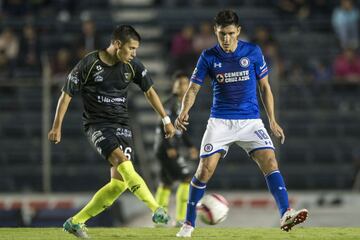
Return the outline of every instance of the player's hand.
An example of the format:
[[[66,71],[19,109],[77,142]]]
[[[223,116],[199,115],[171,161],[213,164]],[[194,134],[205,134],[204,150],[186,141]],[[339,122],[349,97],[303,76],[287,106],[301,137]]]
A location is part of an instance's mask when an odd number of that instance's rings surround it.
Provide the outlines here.
[[[176,130],[172,123],[169,123],[164,125],[165,138],[170,138],[174,136]]]
[[[282,128],[280,127],[276,121],[270,121],[270,127],[274,135],[278,138],[280,138],[281,144],[283,144],[285,140],[285,135]]]
[[[175,121],[175,125],[176,129],[181,130],[179,131],[184,131],[184,130],[186,131],[187,130],[186,126],[190,123],[188,121],[189,117],[188,113],[182,112],[181,111],[179,115]]]
[[[168,148],[166,151],[168,158],[173,159],[177,158],[177,150],[174,148]]]
[[[198,150],[196,149],[198,148],[192,147],[189,149],[190,158],[193,159],[197,159],[199,154]]]
[[[61,130],[59,129],[54,129],[54,128],[50,130],[48,134],[48,138],[50,142],[57,144],[61,141]]]

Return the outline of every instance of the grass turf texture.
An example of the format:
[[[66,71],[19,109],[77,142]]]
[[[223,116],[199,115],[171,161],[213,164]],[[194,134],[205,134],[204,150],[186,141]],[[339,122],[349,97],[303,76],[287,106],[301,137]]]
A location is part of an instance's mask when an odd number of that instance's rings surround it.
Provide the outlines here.
[[[313,228],[308,227],[304,228],[299,227],[293,230],[288,233],[281,231],[277,228],[217,228],[197,228],[193,234],[192,239],[217,239],[221,240],[234,239],[248,240],[273,239],[290,240],[294,239],[319,240],[326,239],[341,240],[360,239],[360,228],[337,228],[333,227]],[[178,230],[177,228],[122,228],[89,228],[89,234],[92,240],[113,240],[142,239],[147,240],[154,239],[181,239],[174,236]],[[62,231],[60,228],[0,228],[0,240],[67,240],[76,239],[74,236]]]

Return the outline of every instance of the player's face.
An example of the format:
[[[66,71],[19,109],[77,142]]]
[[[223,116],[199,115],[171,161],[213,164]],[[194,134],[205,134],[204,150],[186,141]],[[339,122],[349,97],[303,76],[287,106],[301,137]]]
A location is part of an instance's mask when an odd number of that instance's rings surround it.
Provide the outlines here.
[[[189,83],[189,79],[186,77],[179,77],[181,78],[177,78],[174,84],[173,89],[173,93],[181,97],[184,96],[184,95],[187,90]]]
[[[240,27],[235,25],[229,25],[225,27],[219,26],[215,26],[214,28],[216,36],[221,47],[225,52],[232,52],[236,50],[238,37],[240,33]]]
[[[139,41],[132,39],[131,39],[123,44],[119,41],[118,42],[116,45],[117,45],[116,55],[117,57],[121,62],[128,63],[136,56],[136,51],[138,48],[140,43],[139,42]]]

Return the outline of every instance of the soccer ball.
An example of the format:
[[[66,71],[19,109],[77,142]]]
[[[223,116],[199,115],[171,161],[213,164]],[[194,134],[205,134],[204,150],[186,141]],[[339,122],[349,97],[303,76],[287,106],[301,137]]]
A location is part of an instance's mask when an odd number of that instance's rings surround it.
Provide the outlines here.
[[[200,201],[197,206],[197,213],[202,222],[209,225],[214,225],[219,223],[225,220],[227,216],[229,209],[229,205],[227,201],[222,195],[213,193],[214,194],[205,195]]]

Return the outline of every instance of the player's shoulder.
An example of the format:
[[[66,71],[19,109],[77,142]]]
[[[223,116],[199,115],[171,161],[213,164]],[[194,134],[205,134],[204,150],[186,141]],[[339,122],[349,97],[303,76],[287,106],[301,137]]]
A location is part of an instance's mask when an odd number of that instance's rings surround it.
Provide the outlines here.
[[[242,48],[250,54],[252,54],[256,55],[260,53],[261,53],[261,49],[259,45],[255,43],[243,41],[241,40],[239,40],[239,44],[241,44]]]
[[[220,47],[216,47],[219,45],[216,45],[210,48],[204,49],[201,54],[201,57],[200,57],[203,62],[212,62],[214,58],[216,58],[220,56],[222,54],[219,54],[219,50],[217,49]]]
[[[217,55],[218,51],[218,45],[216,45],[210,48],[208,48],[204,50],[203,49],[202,56],[206,57],[210,57],[216,55]]]
[[[245,41],[241,40],[240,39],[238,43],[241,47],[242,48],[249,50],[250,52],[254,51],[258,51],[260,49],[259,45],[258,45],[255,43]]]
[[[137,57],[134,57],[130,62],[129,64],[134,67],[139,66],[143,66],[143,64],[141,60]]]
[[[82,61],[80,61],[83,66],[91,65],[95,62],[99,60],[98,50],[94,51],[93,51],[86,54],[81,60]]]

